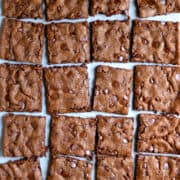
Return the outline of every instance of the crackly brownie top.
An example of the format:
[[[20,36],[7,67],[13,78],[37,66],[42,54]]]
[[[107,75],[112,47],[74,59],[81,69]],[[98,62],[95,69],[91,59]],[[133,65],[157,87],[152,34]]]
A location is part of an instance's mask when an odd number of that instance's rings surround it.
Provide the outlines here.
[[[86,23],[59,23],[57,24],[53,24],[47,25],[47,35],[48,49],[48,53],[49,63],[55,64],[62,63],[68,63],[73,62],[71,63],[85,62],[89,62],[90,60],[89,39],[89,35],[88,24]]]
[[[46,5],[47,5],[46,9],[47,19],[50,20],[55,20],[69,18],[69,19],[82,18],[87,18],[88,16],[88,0],[56,0],[54,1],[50,0],[46,0]]]
[[[139,180],[150,179],[154,180],[157,179],[176,180],[180,179],[180,173],[179,175],[180,169],[180,158],[169,157],[163,156],[144,156],[140,155],[137,159],[136,178]]]
[[[50,165],[50,169],[48,177],[48,180],[63,179],[75,180],[75,179],[79,180],[81,179],[90,180],[91,178],[92,164],[89,163],[85,161],[79,160],[72,158],[56,157],[58,158],[53,158]]]
[[[129,21],[97,21],[92,23],[92,37],[93,59],[94,61],[113,62],[127,62],[129,58],[130,30],[129,25]]]
[[[11,60],[26,62],[36,63],[40,64],[42,62],[42,58],[44,34],[44,25],[42,24],[33,23],[14,20],[15,19],[9,19],[5,18],[3,21],[0,39],[0,58],[4,59]]]
[[[163,66],[144,66],[138,65],[140,66],[136,66],[135,73],[135,98],[134,105],[135,109],[142,110],[147,110],[158,111],[162,112],[175,113],[179,114],[180,112],[180,93],[179,95],[180,87],[180,67]]]
[[[30,112],[37,111],[37,112],[41,111],[42,101],[41,103],[42,95],[42,70],[41,66],[24,65],[2,64],[0,66],[0,111],[26,111]]]
[[[134,20],[133,40],[132,61],[139,62],[150,62],[154,63],[173,64],[180,64],[180,51],[179,47],[180,39],[180,30],[179,32],[180,23],[167,22],[153,21],[146,21]]]

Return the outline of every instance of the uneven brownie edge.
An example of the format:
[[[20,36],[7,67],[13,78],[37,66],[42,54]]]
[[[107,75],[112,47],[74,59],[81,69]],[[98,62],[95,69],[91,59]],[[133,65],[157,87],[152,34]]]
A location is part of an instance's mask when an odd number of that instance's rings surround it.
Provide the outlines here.
[[[180,178],[180,173],[179,175],[180,169],[180,158],[176,157],[160,156],[152,156],[138,155],[136,161],[137,165],[136,166],[136,179],[140,180],[147,179],[161,179],[163,178],[167,180],[171,180],[178,179]]]
[[[3,156],[14,157],[26,157],[28,158],[33,157],[44,156],[46,152],[47,149],[45,145],[45,135],[46,117],[44,116],[34,116],[22,115],[6,114],[3,118],[4,127],[3,132],[3,146],[2,148],[3,152]]]
[[[27,179],[31,178],[37,180],[42,180],[42,174],[40,166],[40,161],[35,158],[29,158],[31,159],[26,159],[11,161],[8,162],[3,164],[0,164],[0,179]]]
[[[73,178],[79,179],[83,179],[90,180],[91,178],[92,168],[92,164],[87,162],[87,161],[82,160],[78,160],[74,158],[58,157],[53,157],[55,158],[51,158],[50,166],[48,174],[48,180],[52,180],[60,178],[61,179],[75,179]]]

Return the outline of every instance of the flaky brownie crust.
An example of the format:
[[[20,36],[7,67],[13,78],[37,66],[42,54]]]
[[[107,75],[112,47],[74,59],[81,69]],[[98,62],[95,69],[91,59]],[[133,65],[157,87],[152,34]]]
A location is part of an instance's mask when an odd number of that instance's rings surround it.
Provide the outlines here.
[[[180,64],[180,23],[167,22],[153,21],[145,21],[135,20],[134,22],[133,39],[132,60],[132,61],[137,62],[149,62],[154,63],[173,64]]]
[[[39,112],[41,111],[42,103],[42,67],[40,66],[24,65],[2,64],[0,66],[0,111],[9,111],[7,112],[17,111],[26,112],[24,111],[31,112]]]
[[[42,24],[18,21],[13,19],[9,19],[5,18],[3,21],[0,39],[0,58],[8,60],[20,61],[24,62],[28,62],[40,64],[42,61],[43,44],[44,36],[44,25]]]
[[[93,59],[94,61],[113,62],[127,62],[129,58],[130,35],[130,32],[129,21],[97,21],[92,23],[92,53]]]
[[[47,25],[47,37],[48,51],[48,55],[49,63],[55,64],[62,63],[75,63],[82,62],[80,63],[89,62],[90,60],[90,49],[88,24],[86,23],[59,23],[57,24],[53,24]]]
[[[135,67],[135,91],[134,104],[134,108],[138,110],[147,110],[163,112],[180,114],[180,93],[179,95],[180,89],[180,67],[162,66],[142,66],[140,65]]]

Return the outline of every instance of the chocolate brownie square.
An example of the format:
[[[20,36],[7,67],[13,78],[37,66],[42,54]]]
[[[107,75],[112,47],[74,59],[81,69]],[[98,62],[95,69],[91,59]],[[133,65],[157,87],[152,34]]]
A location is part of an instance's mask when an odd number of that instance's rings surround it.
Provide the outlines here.
[[[18,21],[13,19],[9,19],[5,18],[3,21],[1,33],[0,38],[0,58],[2,59],[19,61],[24,62],[38,63],[39,65],[42,61],[42,57],[44,38],[44,25],[42,24],[28,22]]]
[[[108,16],[118,14],[124,14],[128,15],[129,5],[129,0],[91,0],[91,14],[93,15],[100,14],[104,14]]]
[[[139,117],[138,137],[137,144],[137,148],[138,152],[146,152],[165,153],[169,153],[180,154],[180,145],[179,147],[180,139],[179,133],[180,125],[180,118],[174,117],[176,116],[161,115],[141,114]]]
[[[134,23],[133,38],[132,59],[133,62],[149,62],[153,63],[174,64],[180,64],[180,50],[179,46],[180,40],[180,35],[179,31],[180,23],[169,22],[151,21],[147,21],[135,20]]]
[[[180,12],[180,1],[178,0],[147,0],[137,0],[138,9],[138,13],[140,17],[148,17],[158,15],[160,15],[168,13],[176,12]]]
[[[91,157],[93,152],[95,148],[95,141],[96,127],[96,123],[95,119],[85,118],[74,117],[62,116],[55,116],[57,117],[53,117],[51,128],[51,134],[50,139],[51,143],[50,148],[51,146],[51,153],[54,155],[62,154],[67,155],[71,155],[82,156]]]
[[[25,0],[4,0],[2,1],[3,9],[3,15],[8,17],[17,18],[43,18],[43,10],[42,8],[43,0],[29,0],[31,1]]]
[[[73,158],[57,157],[51,160],[50,169],[49,171],[48,180],[61,179],[65,179],[72,180],[76,179],[79,180],[83,179],[87,180],[91,180],[92,166],[92,164],[82,160],[78,160]]]
[[[137,158],[136,178],[136,179],[141,180],[149,179],[150,180],[156,180],[158,179],[163,180],[161,179],[168,180],[179,180],[180,178],[180,158],[169,157],[163,156],[147,156],[139,155]]]
[[[56,0],[54,1],[50,0],[46,0],[46,10],[47,20],[58,20],[67,18],[72,19],[83,18],[87,18],[88,16],[88,0],[66,0],[60,1]]]
[[[75,63],[82,62],[80,63],[89,62],[90,60],[90,55],[89,34],[88,25],[85,21],[84,23],[65,23],[51,24],[47,25],[47,35],[48,55],[49,63],[55,64],[64,63]]]
[[[13,180],[17,179],[22,180],[22,179],[31,180],[31,179],[36,180],[42,180],[42,176],[41,172],[40,165],[39,161],[35,159],[26,159],[22,160],[10,161],[9,162],[2,164],[0,164],[0,179],[3,180]]]
[[[132,158],[128,157],[122,157],[104,156],[99,156],[97,160],[97,180],[104,180],[108,179],[121,180],[133,180],[133,163]]]
[[[116,68],[107,66],[98,66],[96,69],[96,76],[95,85],[94,96],[93,109],[97,111],[101,111],[106,112],[113,113],[128,114],[129,105],[131,90],[132,84],[133,74],[132,70]]]
[[[89,111],[90,109],[90,102],[89,91],[88,76],[87,67],[83,65],[83,66],[60,67],[46,68],[45,71],[45,78],[46,86],[47,94],[46,92],[47,102],[47,109],[49,113],[59,113],[78,112],[82,112]]]
[[[5,116],[4,116],[3,120],[4,122],[3,143],[3,156],[14,157],[25,157],[42,156],[44,155],[46,151],[45,142],[45,123],[46,125],[45,117],[35,116],[17,115],[9,114]]]
[[[146,110],[162,112],[180,114],[180,67],[164,66],[144,66],[140,65],[135,67],[135,89],[134,104],[134,108],[137,110]]]
[[[41,66],[24,65],[2,64],[0,66],[0,111],[6,111],[10,112],[14,111],[27,112],[40,112],[42,108],[42,70]]]
[[[97,145],[97,154],[108,155],[124,156],[128,156],[131,155],[132,149],[133,129],[133,119],[131,118],[111,117],[107,117],[99,116],[97,118],[98,121],[97,126],[97,136],[98,140]]]
[[[127,62],[129,58],[130,35],[130,32],[129,21],[97,21],[92,23],[92,53],[93,59],[94,61],[113,62]]]

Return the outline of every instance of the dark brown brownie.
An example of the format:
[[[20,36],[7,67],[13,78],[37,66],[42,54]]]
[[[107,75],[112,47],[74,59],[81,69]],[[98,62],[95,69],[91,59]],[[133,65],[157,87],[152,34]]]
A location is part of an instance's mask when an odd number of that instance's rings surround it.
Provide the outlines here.
[[[139,117],[138,139],[137,144],[137,148],[138,152],[145,152],[166,153],[171,153],[180,154],[180,138],[179,134],[180,126],[180,118],[178,118],[174,116],[161,115],[141,114]]]
[[[147,17],[151,16],[160,15],[168,13],[176,12],[180,12],[180,1],[178,0],[137,0],[137,2],[139,14],[140,17]]]
[[[47,89],[46,97],[47,95],[47,106],[48,112],[53,114],[56,113],[80,112],[90,111],[90,102],[89,91],[88,76],[87,67],[85,66],[72,66],[70,67],[57,67],[49,68],[45,69],[46,91]]]
[[[51,160],[50,168],[48,178],[48,180],[63,179],[74,180],[78,179],[77,180],[85,179],[83,180],[90,180],[91,178],[92,168],[92,164],[82,160],[78,160],[73,158],[57,157]]]
[[[83,18],[87,18],[88,16],[88,0],[62,0],[64,1],[58,0],[53,1],[51,0],[46,0],[46,10],[47,20],[55,20],[68,18],[70,19]]]
[[[91,14],[93,15],[100,14],[104,14],[109,16],[112,15],[119,14],[121,14],[119,13],[128,15],[129,5],[129,0],[91,0]]]
[[[118,180],[133,180],[133,163],[132,158],[128,157],[112,157],[105,156],[101,157],[98,157],[97,164],[97,180],[111,180],[109,179]]]
[[[41,111],[42,103],[42,70],[41,66],[21,65],[5,64],[1,64],[0,67],[0,111],[7,111],[11,112],[14,111],[18,111],[25,112],[23,111],[32,112],[39,112]]]
[[[136,110],[147,110],[163,112],[180,114],[180,67],[164,66],[142,66],[140,65],[135,67],[135,89],[134,106]]]
[[[43,16],[43,11],[42,6],[43,0],[10,0],[4,0],[2,1],[3,7],[3,15],[8,17],[17,18],[42,18]]]
[[[24,179],[29,180],[42,180],[42,176],[41,172],[40,165],[39,161],[34,159],[28,159],[26,160],[22,160],[10,161],[6,163],[2,164],[0,164],[0,179],[3,180],[13,180],[17,179],[22,180]]]
[[[138,180],[158,180],[156,179],[163,180],[179,180],[180,178],[180,158],[169,157],[163,156],[147,156],[139,155],[137,158],[136,178]]]
[[[88,25],[85,21],[85,23],[63,23],[53,24],[47,25],[47,37],[48,51],[48,55],[49,63],[55,64],[64,63],[75,63],[82,62],[82,63],[91,61],[90,60],[89,34]]]
[[[96,123],[95,119],[85,118],[74,117],[62,116],[57,116],[53,118],[51,128],[51,135],[50,139],[51,143],[51,151],[52,155],[64,154],[65,155],[71,155],[84,156],[91,157],[93,152],[95,148],[95,141],[96,127]]]
[[[180,23],[167,22],[153,21],[148,21],[134,20],[133,40],[132,61],[137,62],[149,62],[154,63],[173,64],[180,64],[180,33],[179,31]]]
[[[99,116],[97,118],[98,121],[97,130],[98,141],[97,146],[97,154],[108,155],[124,156],[128,156],[131,155],[132,149],[133,129],[133,119],[131,118],[111,117],[107,117]]]
[[[46,151],[45,142],[45,123],[46,125],[45,117],[36,116],[32,116],[18,115],[8,114],[2,119],[4,119],[4,123],[3,144],[3,156],[14,157],[27,157],[38,156],[42,156],[44,155]]]
[[[3,22],[0,39],[0,58],[2,59],[20,61],[25,62],[38,63],[38,64],[42,62],[42,58],[44,34],[44,25],[42,24],[33,23],[14,20],[15,19],[10,19],[4,18]]]
[[[92,23],[92,41],[93,59],[94,61],[113,62],[127,62],[129,58],[129,52],[130,36],[130,32],[129,21],[97,21]]]
[[[96,70],[96,76],[95,87],[94,98],[93,109],[97,111],[101,111],[105,112],[114,113],[128,114],[129,105],[131,90],[133,75],[133,74],[132,70],[115,68],[107,66],[98,66]]]

